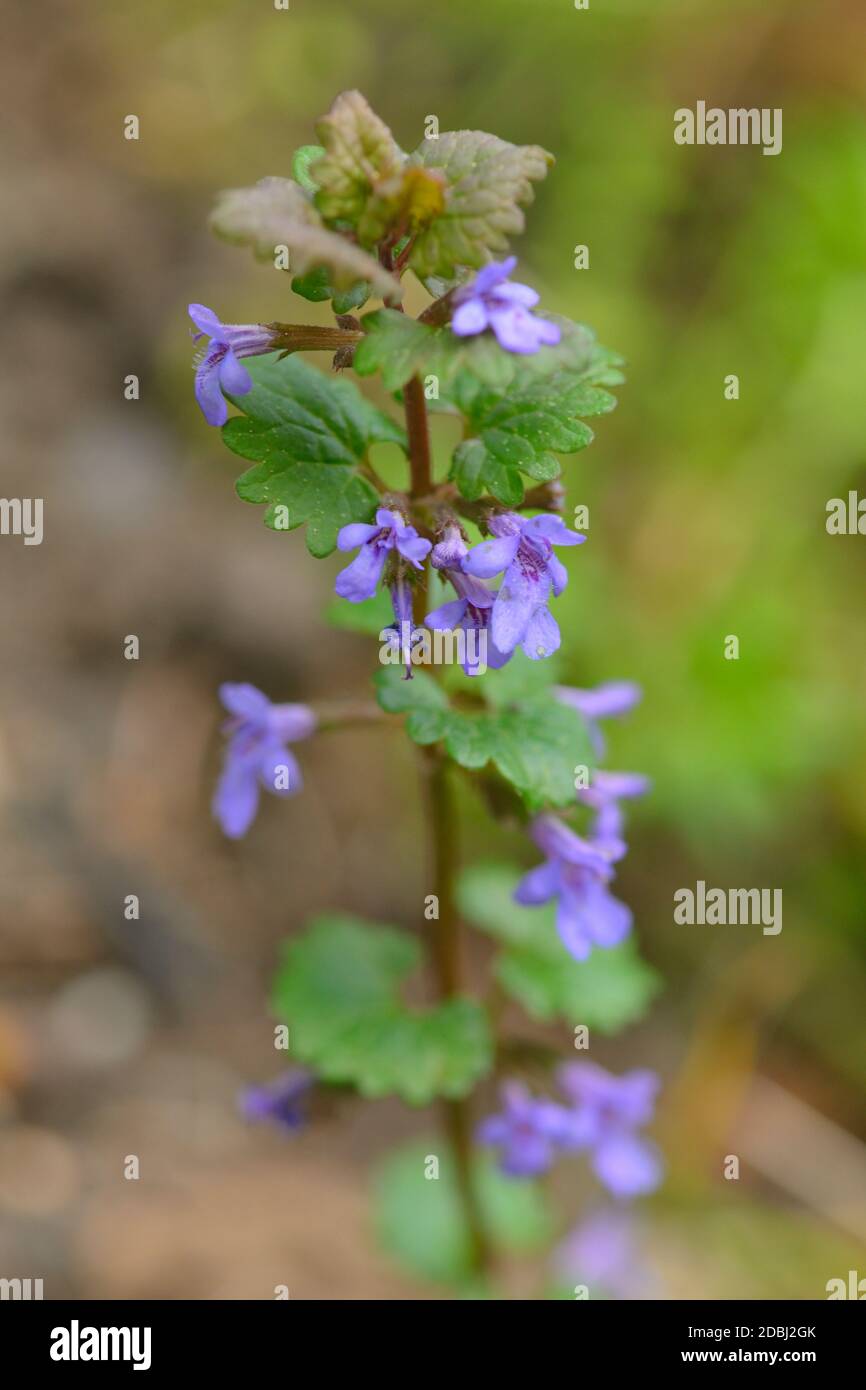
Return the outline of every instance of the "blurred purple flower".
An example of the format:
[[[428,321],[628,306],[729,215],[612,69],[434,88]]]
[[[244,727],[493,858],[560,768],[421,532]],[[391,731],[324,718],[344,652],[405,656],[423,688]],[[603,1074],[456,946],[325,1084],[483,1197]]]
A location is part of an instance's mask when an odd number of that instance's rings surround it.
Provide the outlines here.
[[[559,701],[577,710],[586,720],[589,734],[596,756],[601,757],[605,748],[604,738],[598,722],[601,718],[618,717],[630,711],[642,698],[642,688],[633,682],[617,681],[604,683],[592,689],[583,689],[561,686],[553,686],[553,693]]]
[[[316,728],[316,717],[309,708],[301,704],[274,704],[257,688],[249,684],[226,683],[220,686],[220,699],[231,716],[222,729],[229,737],[223,768],[212,802],[213,813],[227,836],[240,839],[255,819],[261,787],[283,797],[295,794],[302,786],[301,771],[294,756],[285,745],[309,736]]]
[[[560,645],[559,627],[546,606],[552,596],[559,596],[567,586],[568,572],[553,551],[553,545],[575,546],[584,542],[586,537],[567,529],[560,517],[552,514],[541,514],[526,519],[514,513],[503,513],[492,517],[488,525],[495,538],[476,545],[463,559],[463,571],[482,580],[503,572],[504,577],[493,606],[490,630],[496,649],[510,655],[519,644],[530,659],[534,660],[551,655]]]
[[[394,551],[420,571],[423,561],[431,549],[431,542],[419,536],[415,528],[407,524],[398,512],[383,507],[376,512],[376,524],[351,523],[340,530],[336,544],[342,552],[359,548],[358,556],[337,576],[335,588],[338,595],[352,602],[363,602],[375,594],[389,553]]]
[[[502,1112],[488,1117],[477,1127],[476,1136],[479,1143],[499,1147],[501,1171],[509,1176],[520,1177],[534,1176],[548,1170],[556,1156],[557,1142],[567,1126],[568,1114],[566,1107],[548,1100],[534,1098],[523,1084],[512,1081],[501,1087]]]
[[[500,263],[492,262],[479,271],[475,278],[455,293],[451,329],[458,337],[474,336],[491,328],[501,347],[510,352],[524,355],[536,353],[542,345],[557,345],[561,335],[559,327],[551,321],[536,316],[529,311],[539,302],[539,295],[530,287],[507,280],[517,263],[517,257],[511,257]]]
[[[195,396],[207,423],[213,426],[221,426],[227,421],[228,411],[223,392],[233,395],[244,395],[252,389],[252,380],[239,358],[267,353],[273,349],[275,338],[273,327],[261,324],[223,324],[212,310],[201,304],[189,304],[188,312],[198,331],[192,335],[195,343],[205,336],[210,339],[208,346],[200,350],[196,358]]]
[[[590,832],[590,842],[612,859],[620,859],[627,849],[623,837],[624,817],[619,804],[620,800],[640,797],[648,791],[651,785],[649,779],[640,774],[597,770],[593,773],[589,787],[578,789],[577,799],[595,811]]]
[[[287,1072],[270,1082],[247,1088],[240,1094],[240,1111],[246,1120],[269,1122],[288,1132],[297,1132],[307,1124],[306,1097],[315,1082],[314,1073],[298,1068]]]
[[[613,1196],[631,1198],[651,1192],[660,1184],[663,1169],[659,1152],[654,1145],[638,1136],[635,1131],[652,1120],[660,1081],[656,1074],[648,1070],[635,1070],[616,1077],[596,1064],[587,1061],[566,1064],[558,1070],[558,1084],[571,1103],[569,1124],[562,1137],[563,1147],[576,1151],[589,1150],[595,1174]]]
[[[554,1268],[563,1279],[584,1284],[595,1297],[606,1294],[623,1300],[638,1296],[644,1284],[644,1271],[631,1213],[622,1208],[599,1209],[591,1214],[569,1233],[554,1253]]]
[[[533,822],[529,833],[547,857],[545,862],[525,874],[514,893],[514,900],[525,906],[537,906],[556,898],[556,926],[565,947],[576,960],[585,960],[595,946],[605,948],[616,946],[628,935],[632,924],[631,910],[608,893],[607,886],[613,875],[610,855],[590,841],[583,839],[556,817],[544,814]]]

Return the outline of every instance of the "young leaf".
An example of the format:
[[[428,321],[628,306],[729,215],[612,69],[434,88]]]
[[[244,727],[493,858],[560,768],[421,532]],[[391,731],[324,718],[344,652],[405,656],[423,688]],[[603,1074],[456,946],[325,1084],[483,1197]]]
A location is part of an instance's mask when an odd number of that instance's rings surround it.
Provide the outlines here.
[[[323,267],[335,289],[347,290],[361,281],[368,281],[381,298],[399,300],[402,294],[398,280],[383,268],[375,258],[349,240],[323,226],[319,214],[297,184],[287,179],[270,177],[251,187],[224,191],[219,197],[210,220],[215,233],[231,243],[251,246],[259,259],[273,260],[278,247],[287,246],[293,275],[302,278],[308,271]]]
[[[315,163],[325,154],[325,148],[319,145],[306,145],[299,148],[294,154],[291,167],[292,177],[298,184],[307,196],[313,197],[317,191],[318,185],[311,175],[310,168]]]
[[[562,807],[574,803],[573,767],[579,762],[591,766],[593,759],[583,721],[577,713],[544,693],[526,698],[511,706],[470,712],[449,705],[445,692],[425,673],[417,669],[411,681],[402,680],[402,672],[395,666],[384,667],[375,677],[378,703],[389,712],[408,713],[406,729],[412,739],[423,746],[443,741],[446,753],[460,765],[474,770],[492,762],[503,777],[517,789],[529,810],[536,811],[546,806]]]
[[[383,1248],[413,1272],[432,1281],[458,1286],[470,1281],[473,1273],[472,1244],[460,1195],[453,1154],[449,1146],[432,1137],[422,1142],[414,1141],[387,1157],[376,1176],[374,1202],[376,1231]],[[481,1217],[489,1242],[496,1251],[507,1253],[529,1253],[544,1247],[554,1235],[554,1222],[542,1188],[537,1182],[506,1177],[499,1172],[491,1155],[481,1152],[474,1157],[473,1174]],[[438,1177],[427,1178],[430,1155],[438,1160]]]
[[[405,160],[389,129],[372,110],[359,91],[347,91],[337,97],[328,113],[316,124],[316,132],[325,152],[311,167],[310,174],[318,188],[314,198],[318,209],[327,221],[357,224],[375,187],[399,171]]]
[[[446,184],[445,211],[417,236],[410,258],[411,268],[420,276],[438,275],[451,278],[458,267],[479,267],[508,247],[508,239],[524,229],[524,217],[520,207],[533,199],[532,182],[544,178],[554,158],[539,146],[516,146],[484,132],[476,131],[443,132],[436,140],[426,138],[411,157],[411,162],[441,172]]]
[[[223,428],[223,440],[231,451],[258,464],[240,477],[236,488],[243,501],[270,504],[265,521],[275,529],[292,529],[307,522],[307,546],[316,557],[329,554],[335,547],[338,529],[352,521],[370,521],[375,511],[379,495],[358,469],[370,445],[377,441],[405,443],[402,428],[367,402],[350,380],[327,376],[294,355],[282,359],[273,355],[248,361],[253,387],[249,394],[231,399],[245,415],[230,419]]]
[[[512,866],[490,864],[472,866],[462,873],[458,887],[458,904],[464,918],[505,945],[496,963],[496,976],[511,997],[517,1000],[531,1017],[546,1022],[560,1018],[578,1020],[603,1033],[612,1034],[641,1018],[661,986],[657,973],[639,957],[633,937],[614,949],[594,951],[586,961],[579,963],[566,954],[556,931],[553,904],[528,909],[514,902],[513,893],[519,878]]]
[[[486,491],[510,507],[519,505],[524,495],[520,472],[540,482],[558,477],[561,468],[552,451],[571,454],[587,446],[594,438],[592,430],[579,417],[596,415],[614,409],[615,397],[564,370],[552,375],[514,382],[504,397],[487,389],[459,392],[473,436],[456,449],[450,475],[466,498],[477,499]]]
[[[485,1013],[474,1000],[456,997],[427,1010],[410,1010],[401,1002],[398,991],[402,980],[420,965],[421,951],[417,941],[392,928],[373,926],[344,915],[319,918],[304,935],[290,942],[275,983],[274,1008],[291,1028],[293,1054],[327,1081],[353,1084],[367,1098],[395,1094],[415,1105],[427,1104],[437,1096],[462,1097],[492,1065],[492,1046]]]

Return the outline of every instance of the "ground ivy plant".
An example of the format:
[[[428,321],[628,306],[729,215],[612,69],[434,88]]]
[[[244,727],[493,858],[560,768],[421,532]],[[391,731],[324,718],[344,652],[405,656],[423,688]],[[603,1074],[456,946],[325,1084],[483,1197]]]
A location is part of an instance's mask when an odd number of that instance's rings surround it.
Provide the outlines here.
[[[318,143],[297,150],[290,173],[221,194],[211,220],[215,232],[284,272],[299,299],[330,304],[334,323],[224,323],[203,304],[189,306],[199,347],[194,390],[205,419],[248,465],[236,484],[241,500],[266,506],[265,524],[286,532],[302,526],[312,556],[352,555],[338,575],[332,614],[338,625],[376,634],[375,703],[344,696],[318,708],[272,701],[249,683],[223,685],[227,744],[212,809],[226,836],[242,838],[252,827],[262,790],[289,797],[301,790],[301,767],[290,746],[349,719],[391,722],[416,745],[429,838],[429,880],[419,885],[419,916],[411,932],[337,911],[320,917],[288,943],[273,986],[272,1009],[287,1029],[295,1068],[245,1092],[244,1112],[292,1132],[308,1125],[320,1087],[352,1088],[366,1099],[395,1095],[412,1106],[436,1106],[443,1125],[385,1162],[375,1186],[375,1223],[385,1245],[415,1273],[462,1292],[496,1297],[504,1254],[541,1248],[562,1233],[539,1180],[556,1161],[575,1157],[588,1163],[603,1199],[558,1246],[537,1288],[554,1296],[633,1296],[641,1277],[631,1200],[658,1186],[662,1160],[641,1132],[652,1117],[658,1078],[642,1068],[616,1076],[580,1055],[596,1035],[615,1032],[641,1016],[657,985],[634,947],[631,910],[611,891],[617,863],[625,853],[623,803],[647,791],[645,777],[603,769],[602,721],[631,710],[641,692],[627,681],[581,690],[556,683],[557,601],[569,578],[561,556],[587,538],[565,524],[560,459],[592,443],[591,420],[613,409],[622,363],[579,324],[538,309],[538,293],[517,279],[508,244],[553,160],[546,151],[473,130],[440,133],[406,154],[360,93],[346,92],[315,126]],[[472,779],[480,807],[526,838],[527,873],[497,863],[460,866],[456,797],[460,777]],[[432,467],[430,411],[454,416],[462,430],[444,477]],[[472,959],[488,961],[488,984],[470,989],[463,932],[471,927],[490,940]],[[404,479],[392,487],[377,470],[374,447],[385,443],[406,456]],[[407,1004],[406,984],[425,969],[435,984],[435,1003]],[[430,296],[418,318],[403,309],[404,283],[410,270]],[[495,1075],[500,1085],[499,1109],[482,1115],[472,1093]],[[548,1026],[532,1040],[501,1025],[505,1011]],[[396,403],[393,412],[372,405],[348,374],[350,369]],[[561,1053],[536,1041],[556,1031]],[[330,355],[322,369],[301,352]],[[538,1089],[553,1064],[553,1092]]]

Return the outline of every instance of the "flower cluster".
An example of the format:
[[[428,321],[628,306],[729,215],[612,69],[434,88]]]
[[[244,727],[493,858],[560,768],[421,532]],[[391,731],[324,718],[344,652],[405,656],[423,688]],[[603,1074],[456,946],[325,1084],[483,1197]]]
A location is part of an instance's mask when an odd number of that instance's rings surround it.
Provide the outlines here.
[[[503,1111],[484,1120],[477,1131],[478,1142],[499,1148],[501,1171],[515,1177],[528,1177],[547,1172],[559,1155],[586,1153],[597,1178],[614,1197],[626,1199],[652,1192],[661,1181],[662,1163],[656,1147],[636,1132],[652,1120],[659,1080],[652,1071],[636,1070],[617,1077],[591,1062],[565,1064],[556,1074],[565,1102],[534,1097],[522,1083],[508,1082],[502,1089]]]
[[[555,900],[557,930],[567,950],[577,961],[586,959],[594,947],[609,948],[618,945],[631,931],[632,915],[630,909],[610,894],[609,887],[615,872],[613,865],[625,855],[627,847],[623,838],[624,818],[619,802],[642,795],[649,789],[649,779],[639,774],[595,770],[588,786],[577,789],[577,801],[593,810],[588,837],[582,837],[555,815],[539,815],[530,826],[530,836],[545,855],[544,862],[525,874],[514,893],[517,902],[530,908]],[[640,699],[640,688],[626,683],[610,683],[590,692],[558,687],[558,699],[585,714],[596,749],[603,751],[603,739],[596,721],[604,716],[623,713]]]

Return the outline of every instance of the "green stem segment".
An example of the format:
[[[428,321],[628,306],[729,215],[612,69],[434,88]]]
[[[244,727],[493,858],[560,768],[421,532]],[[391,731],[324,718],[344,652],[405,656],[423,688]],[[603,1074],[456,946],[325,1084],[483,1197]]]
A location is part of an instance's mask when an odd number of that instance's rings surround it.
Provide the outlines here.
[[[458,862],[457,824],[445,756],[431,747],[420,750],[425,788],[425,802],[429,826],[431,871],[438,902],[438,919],[435,925],[434,952],[438,993],[442,999],[454,998],[462,988],[462,958],[460,924],[456,902],[456,877]],[[473,1270],[480,1275],[490,1266],[490,1254],[473,1176],[471,1112],[467,1100],[443,1101],[445,1125],[455,1162],[457,1185],[470,1238]],[[428,496],[433,486],[426,404],[421,380],[416,376],[403,388],[411,473],[411,496],[413,500]],[[426,581],[415,589],[415,623],[423,621],[426,608]]]

